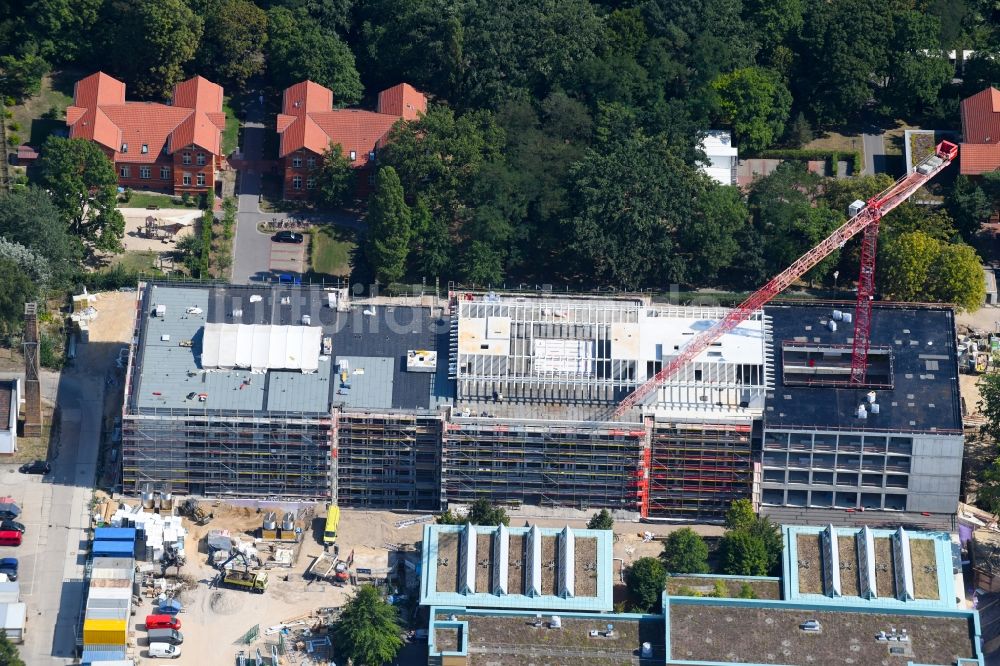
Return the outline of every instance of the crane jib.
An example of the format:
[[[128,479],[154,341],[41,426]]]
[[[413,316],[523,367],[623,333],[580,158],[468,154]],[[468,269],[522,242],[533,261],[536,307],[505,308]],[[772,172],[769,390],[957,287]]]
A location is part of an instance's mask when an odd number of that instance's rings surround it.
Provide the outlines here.
[[[669,363],[620,402],[614,413],[615,419],[653,394],[678,370],[707,349],[711,344],[749,319],[756,311],[854,236],[870,227],[863,240],[861,270],[858,283],[858,298],[852,361],[851,383],[863,384],[870,338],[871,302],[874,294],[875,254],[879,219],[902,203],[957,158],[958,145],[947,141],[943,141],[937,145],[935,153],[924,159],[908,174],[899,179],[891,186],[868,201],[863,209],[790,266],[729,312],[724,318],[689,341]]]

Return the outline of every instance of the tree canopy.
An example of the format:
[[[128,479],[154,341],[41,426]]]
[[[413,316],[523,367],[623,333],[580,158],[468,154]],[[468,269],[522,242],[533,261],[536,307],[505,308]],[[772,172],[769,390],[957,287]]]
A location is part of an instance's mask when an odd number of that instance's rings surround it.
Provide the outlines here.
[[[599,512],[594,514],[588,522],[587,529],[604,530],[609,530],[613,529],[614,521],[610,513],[607,509],[601,509]]]
[[[117,177],[113,164],[95,143],[82,139],[66,139],[53,136],[46,141],[38,165],[39,183],[51,192],[52,200],[68,230],[97,251],[121,252],[124,232],[124,219],[116,207]]]
[[[664,547],[661,556],[665,569],[671,574],[683,573],[690,574],[709,573],[708,559],[709,551],[704,539],[690,528],[682,528],[670,533],[664,542]]]
[[[311,80],[332,90],[337,103],[341,105],[354,103],[360,100],[363,89],[351,50],[335,33],[327,30],[304,9],[294,11],[282,6],[275,6],[268,11],[268,65],[272,85],[280,89],[306,79]]]
[[[378,172],[374,189],[369,202],[366,248],[368,258],[379,281],[386,284],[400,280],[404,275],[411,233],[409,208],[405,202],[402,187],[398,176],[392,167],[385,167]]]
[[[341,144],[333,144],[324,153],[321,158],[321,162],[314,175],[316,182],[316,199],[319,204],[327,208],[336,209],[346,206],[353,198],[356,181],[356,177],[348,159],[344,154]]]
[[[334,626],[334,632],[338,653],[342,658],[349,659],[358,666],[380,666],[394,659],[403,645],[397,611],[395,607],[382,598],[381,594],[375,586],[368,584],[359,587],[356,592],[343,607],[339,618]]]
[[[625,577],[627,590],[635,603],[639,612],[651,612],[659,605],[662,594],[666,586],[667,572],[660,560],[653,557],[645,557],[635,560],[626,570]]]
[[[264,51],[268,36],[266,12],[250,0],[196,0],[193,4],[204,17],[204,33],[196,55],[196,63],[201,74],[227,88],[243,89],[248,79],[262,72],[265,64]]]

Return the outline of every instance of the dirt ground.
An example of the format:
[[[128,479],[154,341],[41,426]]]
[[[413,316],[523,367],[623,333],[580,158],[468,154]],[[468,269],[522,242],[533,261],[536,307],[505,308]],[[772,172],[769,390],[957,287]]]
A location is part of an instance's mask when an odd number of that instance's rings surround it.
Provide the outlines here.
[[[185,637],[181,657],[173,662],[179,665],[233,663],[234,656],[242,649],[252,652],[259,646],[265,654],[268,642],[276,642],[277,635],[265,635],[267,628],[287,620],[305,616],[318,608],[343,606],[353,591],[352,586],[338,587],[330,584],[303,580],[303,574],[322,548],[311,527],[306,530],[298,559],[290,569],[274,568],[269,570],[269,588],[263,595],[237,590],[208,587],[216,572],[207,562],[204,538],[210,529],[228,529],[233,537],[249,539],[263,518],[254,508],[236,507],[208,500],[200,505],[215,515],[207,525],[199,526],[186,522],[189,531],[186,543],[187,562],[180,574],[198,583],[181,595],[185,607],[180,616]],[[419,523],[399,528],[395,524],[415,518],[410,514],[343,509],[338,534],[341,556],[354,552],[356,567],[383,567],[388,559],[388,548],[402,547],[419,549],[424,524]],[[621,523],[616,526],[615,557],[630,562],[640,557],[658,555],[662,550],[662,541],[656,540],[644,543],[640,533],[648,529],[662,536],[681,526]],[[146,598],[133,619],[138,656],[145,657],[146,641],[142,623],[154,606]],[[553,527],[586,527],[582,521],[563,521],[549,518],[530,522]],[[248,648],[239,641],[256,624],[260,628],[260,639]],[[713,537],[722,532],[722,528],[702,527],[698,529]],[[323,507],[317,504],[316,517],[323,516]],[[620,564],[615,562],[614,578],[619,576]],[[512,524],[521,525],[524,521],[513,519]],[[283,663],[305,663],[297,659]]]
[[[168,236],[163,239],[150,238],[140,235],[140,230],[145,228],[147,217],[152,216],[156,217],[160,224],[168,224],[176,218],[190,219],[200,214],[200,211],[189,209],[164,209],[152,211],[136,208],[121,208],[120,211],[125,219],[125,234],[123,238],[123,243],[126,251],[153,251],[162,252],[173,251],[176,247],[176,242],[193,232],[193,223],[180,229],[176,235]]]

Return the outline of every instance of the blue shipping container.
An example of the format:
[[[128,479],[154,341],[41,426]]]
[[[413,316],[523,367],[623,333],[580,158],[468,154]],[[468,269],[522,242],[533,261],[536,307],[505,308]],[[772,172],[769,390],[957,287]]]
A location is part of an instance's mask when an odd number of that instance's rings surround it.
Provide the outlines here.
[[[94,541],[129,541],[134,542],[136,539],[136,529],[131,527],[100,527],[95,529]]]
[[[95,646],[88,646],[83,651],[81,662],[85,665],[94,662],[122,660],[126,657],[125,646],[107,645],[97,645]]]
[[[134,542],[124,541],[94,541],[92,545],[92,555],[96,557],[99,556],[122,557],[131,557],[134,552],[135,546]]]

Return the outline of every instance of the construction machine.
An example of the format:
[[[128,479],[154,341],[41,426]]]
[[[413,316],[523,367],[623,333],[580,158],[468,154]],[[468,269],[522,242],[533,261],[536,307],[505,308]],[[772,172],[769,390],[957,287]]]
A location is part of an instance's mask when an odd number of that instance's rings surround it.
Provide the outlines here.
[[[344,583],[348,581],[350,576],[348,563],[338,557],[336,552],[332,554],[324,551],[314,560],[306,572],[306,577],[315,580],[326,580],[335,583]]]
[[[220,572],[221,582],[227,585],[257,593],[262,593],[267,589],[268,581],[268,576],[266,572],[258,570],[252,570],[249,560],[243,552],[235,550],[230,557],[218,565]],[[242,568],[227,566],[235,560],[241,560]]]
[[[198,525],[205,525],[213,518],[213,514],[204,510],[194,499],[188,498],[181,506],[180,510],[181,514],[187,516]]]

